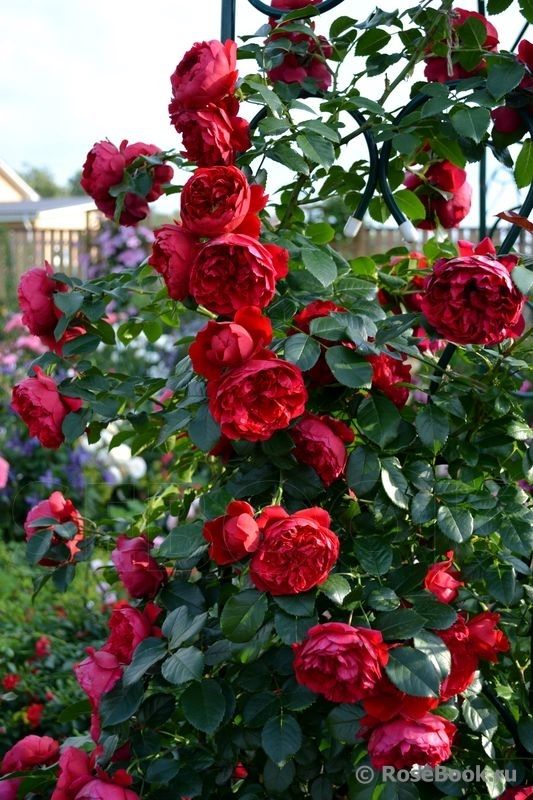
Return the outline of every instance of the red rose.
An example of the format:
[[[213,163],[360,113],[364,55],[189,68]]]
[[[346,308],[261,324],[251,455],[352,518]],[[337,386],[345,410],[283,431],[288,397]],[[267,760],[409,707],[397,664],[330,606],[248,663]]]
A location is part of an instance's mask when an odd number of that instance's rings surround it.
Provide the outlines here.
[[[460,572],[453,567],[454,550],[449,550],[446,554],[446,560],[436,563],[429,567],[424,580],[424,586],[428,591],[432,592],[441,603],[449,603],[454,601],[458,595],[458,589],[462,586],[464,586],[464,582],[460,580]]]
[[[166,224],[155,230],[155,239],[150,257],[148,262],[157,272],[163,276],[169,296],[175,300],[184,300],[189,293],[189,283],[191,266],[199,250],[199,245],[196,239],[177,224]]]
[[[255,306],[262,308],[268,305],[274,296],[277,278],[285,277],[277,271],[277,263],[269,249],[252,237],[239,234],[226,234],[204,245],[199,252],[192,267],[190,282],[190,292],[196,301],[211,311],[220,315],[231,316],[242,306]]]
[[[331,622],[313,626],[308,632],[303,643],[293,644],[295,677],[298,682],[331,701],[341,703],[354,703],[359,701],[372,691],[382,675],[382,669],[388,661],[388,647],[383,641],[381,632],[337,622]]]
[[[13,388],[11,406],[19,415],[28,427],[30,435],[37,437],[43,446],[52,449],[58,449],[64,439],[62,424],[65,418],[70,412],[77,411],[82,407],[82,400],[60,395],[54,380],[46,375],[38,365],[33,368],[36,376],[25,379]]]
[[[310,303],[293,317],[293,328],[289,331],[289,335],[301,332],[308,334],[310,333],[310,323],[315,319],[328,316],[334,312],[347,312],[346,308],[338,305],[331,301],[315,300]],[[325,360],[325,349],[324,349],[315,365],[305,373],[309,378],[312,384],[321,386],[337,382]],[[318,338],[317,340],[325,345],[331,344],[325,340]]]
[[[239,367],[254,356],[261,348],[270,343],[272,336],[272,326],[269,319],[261,314],[260,309],[252,306],[239,309],[236,314],[233,322],[209,322],[196,336],[195,340],[191,345],[189,351],[194,371],[208,379],[217,378],[226,370]]]
[[[315,80],[319,89],[324,92],[329,88],[332,78],[331,72],[324,60],[332,55],[332,48],[329,42],[322,36],[318,37],[318,41],[314,36],[299,32],[285,31],[284,26],[280,25],[276,27],[273,33],[267,38],[266,43],[273,43],[280,38],[291,41],[296,45],[306,43],[306,50],[304,56],[297,52],[288,52],[283,58],[282,62],[267,72],[268,79],[273,82],[280,81],[286,83],[301,83],[308,78]]]
[[[74,747],[67,747],[61,753],[59,760],[59,774],[57,782],[50,800],[73,800],[79,790],[93,778],[91,759],[88,754]]]
[[[450,672],[441,685],[440,692],[440,700],[444,702],[454,696],[462,693],[468,688],[474,679],[475,673],[478,668],[478,657],[473,650],[469,640],[469,632],[463,618],[459,617],[453,625],[446,630],[436,631],[449,649],[451,656],[451,668]]]
[[[51,737],[45,736],[29,735],[20,740],[7,751],[3,757],[0,767],[0,774],[6,774],[11,772],[24,771],[29,770],[37,766],[49,765],[55,762],[59,753],[59,743]]]
[[[404,179],[404,184],[407,188],[416,193],[426,209],[426,218],[416,222],[417,227],[430,230],[435,229],[437,222],[445,228],[456,227],[470,211],[472,190],[467,180],[467,172],[448,161],[442,161],[430,165],[423,178],[409,172]]]
[[[140,142],[131,144],[124,139],[118,148],[109,141],[96,142],[89,152],[84,165],[80,185],[93,199],[100,210],[110,219],[114,219],[117,199],[108,192],[112,187],[123,182],[125,169],[141,156],[153,156],[161,151],[157,146]],[[119,223],[127,226],[134,225],[149,214],[148,204],[162,195],[162,184],[170,182],[174,170],[168,165],[156,165],[146,169],[151,178],[151,187],[144,197],[131,192],[126,193]]]
[[[493,242],[489,237],[485,237],[476,245],[466,240],[458,240],[456,245],[457,247],[459,256],[482,255],[496,255],[496,249]],[[509,269],[511,269],[515,262],[515,256],[503,256],[499,259],[505,264],[505,259],[510,259],[509,264]]]
[[[35,267],[27,271],[21,276],[17,290],[19,306],[22,313],[22,321],[27,327],[31,333],[37,336],[52,335],[62,312],[54,305],[54,293],[67,291],[67,286],[52,279],[53,269],[49,263],[45,262],[44,268]]]
[[[378,726],[372,731],[368,744],[368,749],[372,765],[376,770],[386,766],[392,766],[397,769],[410,768],[416,764],[422,766],[435,766],[451,757],[451,744],[456,731],[455,725],[444,718],[429,713],[416,720],[398,717]]]
[[[171,76],[172,96],[177,106],[183,109],[200,109],[211,103],[217,103],[234,91],[238,75],[236,68],[237,46],[233,40],[227,40],[224,44],[216,39],[206,42],[197,42],[184,56]]]
[[[26,721],[29,726],[33,729],[39,727],[41,722],[44,711],[45,706],[40,703],[32,703],[27,707],[23,713]]]
[[[412,696],[398,690],[384,673],[372,690],[370,695],[363,697],[362,704],[367,714],[374,720],[381,722],[385,722],[399,715],[412,719],[420,719],[429,711],[437,707],[440,702],[438,698]]]
[[[445,82],[474,76],[486,68],[486,62],[483,58],[473,69],[467,70],[457,63],[453,63],[450,73],[450,63],[446,57],[426,57],[425,77],[430,81]],[[454,7],[452,11],[452,30],[456,31],[470,19],[474,18],[480,21],[485,28],[486,36],[481,49],[491,52],[497,51],[499,42],[498,33],[494,26],[480,13]]]
[[[495,344],[514,334],[514,328],[519,325],[525,299],[512,282],[509,270],[516,261],[516,256],[507,256],[500,259],[489,255],[476,255],[451,259],[440,259],[435,262],[432,273],[425,280],[425,295],[422,301],[422,310],[428,321],[439,334],[458,344]]]
[[[255,184],[251,186],[243,172],[235,166],[222,166],[197,169],[182,189],[180,214],[183,227],[193,234],[203,237],[215,237],[235,231],[246,233],[250,231],[259,233],[259,221],[256,214],[264,208],[268,199],[261,186]]]
[[[502,134],[519,134],[520,138],[527,129],[521,114],[515,109],[510,106],[505,105],[491,110],[490,114],[494,125],[494,130]]]
[[[209,554],[211,559],[220,565],[224,565],[236,562],[256,551],[259,545],[260,535],[259,527],[253,516],[254,511],[251,505],[243,501],[233,501],[228,506],[225,514],[205,523],[203,530],[204,538],[210,543]]]
[[[400,358],[391,357],[385,353],[367,357],[366,360],[372,365],[372,388],[380,390],[385,395],[399,408],[403,407],[407,402],[409,395],[409,388],[397,385],[401,382],[411,383],[411,367],[406,361],[406,357],[402,354]]]
[[[75,796],[74,800],[140,800],[139,796],[133,791],[125,787],[101,778],[94,778],[81,788]]]
[[[326,415],[319,416],[314,414],[306,413],[289,431],[295,445],[292,453],[297,460],[312,467],[317,473],[326,487],[330,485],[344,473],[347,457],[346,444],[350,444],[354,439],[353,431],[342,422]]]
[[[282,9],[286,11],[290,11],[299,9],[305,7],[309,5],[316,5],[323,0],[271,0],[270,4],[272,8]]]
[[[111,558],[119,574],[120,579],[129,593],[131,597],[152,599],[166,581],[167,573],[150,554],[151,544],[144,536],[129,539],[126,535],[120,535],[117,541],[117,547],[112,551]]]
[[[64,539],[55,532],[52,537],[50,547],[54,549],[49,555],[39,561],[42,566],[54,566],[71,562],[80,549],[78,545],[83,538],[84,527],[82,517],[71,501],[66,499],[58,490],[51,494],[49,498],[40,502],[29,511],[24,522],[26,541],[30,540],[34,535],[50,528],[50,523],[39,527],[35,524],[40,519],[46,518],[57,520],[57,524],[73,523],[78,529],[70,539]]]
[[[159,607],[151,603],[147,604],[143,611],[124,603],[115,605],[109,623],[110,635],[103,649],[115,655],[121,664],[130,664],[133,654],[140,642],[149,637],[160,634],[159,628],[154,628],[154,623],[161,611]]]
[[[509,651],[510,647],[509,641],[503,631],[499,630],[496,626],[500,619],[500,614],[486,611],[475,616],[467,622],[467,626],[469,634],[469,645],[473,652],[480,658],[496,663],[498,659],[498,654]]]
[[[15,690],[17,686],[21,681],[21,677],[16,674],[7,674],[2,680],[2,686],[7,692]]]
[[[238,762],[234,768],[232,775],[232,778],[236,780],[241,779],[245,779],[248,775],[248,771],[242,762]]]
[[[51,653],[51,641],[48,637],[43,635],[39,637],[35,643],[34,648],[34,652],[37,658],[43,658]]]
[[[88,657],[73,667],[78,683],[89,699],[93,712],[91,730],[92,738],[99,738],[94,735],[99,726],[98,712],[102,696],[113,688],[123,675],[123,669],[115,655],[103,649],[97,650],[89,646],[86,650]]]
[[[0,780],[0,800],[17,800],[18,796],[18,791],[22,781],[21,777],[20,779],[12,779]]]
[[[249,441],[263,441],[269,438],[277,431],[287,428],[291,421],[304,412],[307,395],[301,371],[294,365],[280,359],[268,351],[261,351],[252,359],[219,379],[208,384],[209,408],[214,419],[220,425],[222,433],[230,439],[243,439]]]
[[[171,121],[177,132],[182,134],[182,138],[184,150],[182,154],[185,158],[201,167],[208,167],[234,164],[237,154],[248,150],[250,146],[249,124],[246,120],[233,114],[228,114],[225,109],[212,104],[198,111],[183,111],[172,101],[169,107]]]
[[[499,796],[498,800],[527,800],[527,798],[533,795],[533,786],[528,787],[510,787],[500,796]]]
[[[301,510],[290,515],[279,505],[265,508],[257,521],[262,534],[262,540],[259,547],[254,554],[250,566],[250,578],[257,589],[275,595],[292,595],[308,591],[326,580],[338,557],[340,545],[339,540],[335,533],[329,529],[330,519],[329,514],[321,508],[313,508]]]

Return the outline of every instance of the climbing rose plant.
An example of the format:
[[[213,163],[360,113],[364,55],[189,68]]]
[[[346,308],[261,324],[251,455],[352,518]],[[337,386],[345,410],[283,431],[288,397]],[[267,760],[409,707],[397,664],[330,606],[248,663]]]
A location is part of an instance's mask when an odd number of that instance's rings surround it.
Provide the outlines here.
[[[156,798],[429,798],[447,796],[524,798],[531,794],[533,722],[527,708],[531,666],[528,614],[532,516],[527,503],[533,471],[526,407],[529,333],[523,315],[532,275],[518,254],[498,253],[490,240],[453,242],[441,234],[464,219],[472,202],[465,164],[480,159],[486,146],[514,170],[519,188],[532,181],[531,139],[508,151],[527,131],[533,45],[523,39],[516,55],[505,50],[496,26],[480,14],[432,1],[398,12],[375,11],[368,19],[334,18],[326,39],[315,2],[276,0],[272,8],[287,11],[239,49],[247,69],[238,74],[236,42],[196,42],[171,75],[170,121],[182,138],[177,152],[161,152],[154,144],[98,141],[87,156],[81,182],[103,213],[123,225],[136,225],[159,195],[181,190],[180,220],[158,228],[147,264],[84,281],[35,266],[22,279],[18,293],[25,324],[50,348],[13,390],[13,407],[44,447],[57,448],[85,433],[94,444],[112,423],[111,449],[127,442],[134,455],[155,447],[164,456],[169,478],[117,538],[100,520],[90,520],[58,491],[29,512],[25,525],[29,559],[64,587],[93,544],[110,549],[110,567],[123,598],[112,610],[107,641],[82,653],[73,671],[88,701],[68,711],[87,723],[87,735],[65,743],[34,734],[18,742],[1,760],[0,797],[42,796],[56,800],[134,800]],[[361,154],[348,168],[338,158],[369,132],[391,150],[380,185],[371,198],[370,215],[384,221],[393,206],[419,228],[439,231],[419,252],[402,246],[386,254],[352,258],[330,221],[358,213],[365,184],[375,176]],[[164,329],[175,331],[176,363],[164,379],[99,370],[90,354],[145,335],[154,342]],[[478,776],[469,784],[432,775],[422,782],[387,783],[381,770],[444,766]],[[426,80],[413,79],[411,94],[424,100],[396,120],[397,91],[422,61]],[[107,306],[140,295],[139,311],[117,327],[109,323]],[[273,161],[292,172],[280,189]],[[182,318],[195,312],[195,331],[181,332]],[[176,166],[190,173],[183,186],[172,183]],[[511,3],[489,1],[489,12],[500,12]]]

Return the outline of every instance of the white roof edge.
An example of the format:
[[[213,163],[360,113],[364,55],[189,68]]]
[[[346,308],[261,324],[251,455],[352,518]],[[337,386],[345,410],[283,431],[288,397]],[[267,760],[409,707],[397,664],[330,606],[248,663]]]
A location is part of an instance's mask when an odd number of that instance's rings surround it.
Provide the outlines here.
[[[12,168],[7,164],[4,160],[0,159],[0,173],[3,173],[9,182],[22,193],[26,195],[25,200],[35,201],[41,199],[39,194]]]

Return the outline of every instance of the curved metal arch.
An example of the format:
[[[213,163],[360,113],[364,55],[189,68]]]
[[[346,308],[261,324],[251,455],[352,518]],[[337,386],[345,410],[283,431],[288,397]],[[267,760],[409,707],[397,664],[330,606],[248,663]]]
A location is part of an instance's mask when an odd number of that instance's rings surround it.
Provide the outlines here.
[[[288,13],[288,9],[281,9],[273,8],[261,0],[248,0],[249,3],[257,10],[270,17],[277,19]],[[312,7],[320,14],[331,10],[341,4],[345,0],[321,0],[323,1]],[[312,5],[310,1],[308,5]]]

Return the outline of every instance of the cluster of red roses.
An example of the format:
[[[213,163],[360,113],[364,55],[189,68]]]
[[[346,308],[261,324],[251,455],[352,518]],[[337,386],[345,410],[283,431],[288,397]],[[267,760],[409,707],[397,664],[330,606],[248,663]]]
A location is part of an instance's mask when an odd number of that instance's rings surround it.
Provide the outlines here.
[[[50,530],[50,541],[47,553],[38,563],[43,566],[53,567],[73,561],[80,550],[79,545],[84,537],[84,525],[82,517],[71,501],[65,498],[61,492],[55,490],[49,498],[40,502],[29,511],[26,517],[24,526],[26,541],[28,542],[37,534]],[[58,526],[63,526],[70,523],[72,527],[72,533],[65,529],[63,535],[56,533],[51,520],[56,520]]]
[[[250,145],[248,121],[238,116],[239,104],[235,94],[238,73],[236,67],[237,44],[229,39],[225,44],[215,40],[195,44],[185,55],[171,76],[172,96],[169,108],[171,122],[178,132],[182,134],[185,157],[200,166],[232,165],[238,152],[246,151]]]
[[[287,40],[292,44],[291,52],[281,51],[281,61],[267,72],[269,79],[273,82],[279,81],[290,84],[303,84],[306,79],[312,79],[316,84],[319,90],[325,91],[329,88],[332,79],[331,72],[326,63],[326,59],[331,57],[334,49],[324,36],[317,36],[299,31],[286,30],[286,26],[282,23],[278,24],[275,19],[269,19],[272,30],[265,42],[266,47],[271,44],[275,47],[277,42],[282,42],[284,46]],[[271,7],[290,11],[300,9],[312,4],[316,5],[321,0],[272,0]],[[314,31],[314,24],[310,23],[311,31]]]
[[[54,699],[53,692],[47,691],[43,697],[31,693],[29,699],[30,701],[26,707],[22,709],[22,716],[26,724],[33,729],[39,727],[45,710],[45,703],[40,700],[50,701]],[[36,662],[47,657],[51,652],[51,641],[47,636],[42,635],[35,641],[34,648],[34,655],[27,659],[27,663],[31,665],[31,671],[34,675],[39,669]],[[7,692],[15,692],[22,680],[21,676],[15,672],[9,672],[4,676],[0,682],[1,687]],[[0,790],[0,800],[2,796]]]
[[[446,160],[433,161],[422,173],[409,171],[404,178],[404,185],[416,194],[424,206],[426,214],[424,219],[416,220],[414,224],[420,229],[433,230],[439,225],[446,229],[456,227],[468,214],[471,206],[472,188],[467,179],[466,171]]]
[[[506,104],[491,111],[491,115],[494,125],[494,130],[509,137],[508,141],[519,141],[527,129],[524,120],[518,109],[521,108],[529,114],[533,114],[533,43],[524,39],[518,44],[517,53],[517,60],[526,67],[526,73],[517,88],[523,96],[506,100]]]
[[[385,672],[390,652],[402,642],[384,643],[381,631],[349,625],[341,622],[325,622],[309,629],[303,642],[293,645],[295,675],[298,682],[332,702],[343,703],[361,702],[366,714],[362,721],[361,735],[368,739],[368,751],[374,768],[390,765],[398,769],[420,764],[436,765],[449,758],[456,729],[451,722],[430,712],[449,699],[464,692],[473,681],[481,658],[495,662],[499,653],[509,650],[509,643],[504,633],[496,627],[500,616],[491,612],[484,612],[468,620],[462,614],[449,629],[433,631],[444,641],[451,654],[451,670],[440,686],[439,697],[424,697],[409,695],[397,689]],[[449,603],[456,599],[459,587],[464,585],[457,570],[453,568],[453,551],[448,551],[445,561],[431,565],[423,585],[443,603]]]

